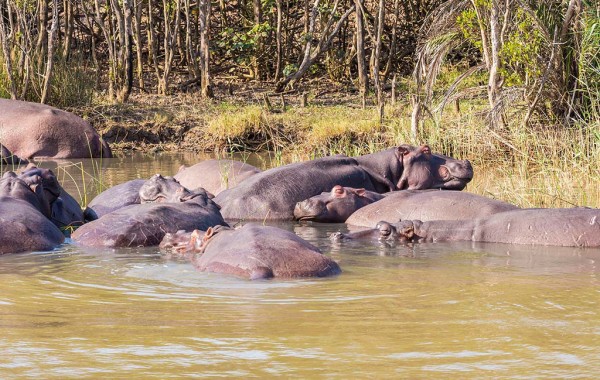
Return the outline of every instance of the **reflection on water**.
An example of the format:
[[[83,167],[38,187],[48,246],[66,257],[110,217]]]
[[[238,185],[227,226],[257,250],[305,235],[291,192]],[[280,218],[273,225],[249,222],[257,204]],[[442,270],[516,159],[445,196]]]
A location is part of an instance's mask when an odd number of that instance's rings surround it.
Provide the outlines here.
[[[231,277],[196,272],[190,263],[165,259],[156,248],[109,250],[85,250],[67,245],[53,252],[0,256],[0,346],[0,378],[103,378],[232,377],[433,378],[537,378],[595,377],[600,360],[599,270],[600,249],[583,249],[462,243],[391,247],[362,244],[331,246],[327,235],[346,228],[342,225],[277,223],[315,244],[338,261],[344,273],[329,279],[247,281]],[[181,164],[193,164],[198,157],[179,155],[115,159],[101,170],[110,186],[134,178],[146,178],[157,172],[173,174]]]

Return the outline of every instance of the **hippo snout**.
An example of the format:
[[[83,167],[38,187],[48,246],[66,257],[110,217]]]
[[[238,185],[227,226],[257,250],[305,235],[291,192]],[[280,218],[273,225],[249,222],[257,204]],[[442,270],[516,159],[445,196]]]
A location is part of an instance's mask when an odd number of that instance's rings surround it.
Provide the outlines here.
[[[294,210],[294,218],[298,220],[310,220],[314,219],[320,215],[326,210],[326,206],[323,202],[315,201],[310,199],[296,203]]]
[[[340,242],[344,240],[345,240],[345,235],[341,232],[335,232],[330,235],[330,240],[333,242]]]

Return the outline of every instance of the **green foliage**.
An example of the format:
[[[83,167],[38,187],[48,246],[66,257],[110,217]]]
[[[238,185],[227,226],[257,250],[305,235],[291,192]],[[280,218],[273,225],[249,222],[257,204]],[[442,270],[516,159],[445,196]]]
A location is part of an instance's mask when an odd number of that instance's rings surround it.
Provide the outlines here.
[[[579,62],[580,73],[578,83],[578,93],[581,97],[582,106],[581,111],[583,119],[591,122],[600,123],[600,8],[596,8],[588,7],[583,16]],[[596,139],[600,142],[600,138]]]
[[[528,14],[519,9],[515,15],[515,25],[511,30],[504,44],[500,53],[500,57],[502,64],[501,73],[505,79],[506,85],[519,85],[524,83],[528,79],[541,77],[546,62],[543,62],[544,57],[543,50],[548,47],[546,42],[542,34]]]

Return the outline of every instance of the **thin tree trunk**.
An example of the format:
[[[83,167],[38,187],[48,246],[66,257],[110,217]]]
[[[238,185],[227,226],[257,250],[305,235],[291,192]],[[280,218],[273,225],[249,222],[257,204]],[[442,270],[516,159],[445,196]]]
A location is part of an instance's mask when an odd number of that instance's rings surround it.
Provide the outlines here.
[[[381,51],[383,28],[385,13],[385,5],[384,0],[379,0],[379,7],[377,19],[376,32],[376,37],[374,59],[372,70],[373,80],[374,78],[374,84],[377,95],[377,103],[379,107],[383,107],[383,95],[382,88],[380,80],[380,63]]]
[[[363,0],[355,0],[355,4],[356,10],[355,14],[356,34],[356,49],[357,65],[359,88],[363,110],[366,106],[366,99],[368,91],[368,76],[366,64],[366,60],[364,42],[364,25]]]
[[[47,58],[46,69],[44,77],[44,81],[40,103],[46,103],[48,96],[51,80],[53,66],[54,44],[54,40],[58,27],[58,0],[53,0],[53,6],[52,15],[53,13],[51,28],[48,38],[48,53]]]
[[[500,56],[501,44],[499,18],[499,9],[497,0],[491,0],[491,6],[490,19],[491,63],[489,70],[488,93],[488,98],[492,115],[492,121],[495,125],[496,122],[501,122],[500,117],[498,117],[498,99],[501,87],[500,68]]]
[[[282,10],[282,0],[276,0],[277,15],[276,32],[276,37],[277,53],[276,60],[275,77],[275,81],[278,81],[281,74],[283,58],[283,52],[282,29],[282,17],[283,19]]]
[[[145,88],[143,76],[143,59],[141,30],[142,26],[142,13],[143,5],[141,0],[139,1],[133,1],[134,13],[135,14],[133,26],[134,38],[134,42],[136,46],[137,64],[136,72],[138,79],[138,84],[141,90]]]
[[[206,98],[211,98],[214,96],[210,77],[210,59],[209,48],[210,24],[211,2],[210,0],[199,0],[199,7],[200,40],[201,50],[200,56],[201,58],[201,95]]]
[[[10,95],[13,100],[17,98],[16,93],[16,87],[13,75],[12,61],[9,44],[5,27],[4,12],[3,5],[6,4],[2,1],[0,1],[0,38],[2,46],[4,61],[6,67],[7,77],[9,84]]]

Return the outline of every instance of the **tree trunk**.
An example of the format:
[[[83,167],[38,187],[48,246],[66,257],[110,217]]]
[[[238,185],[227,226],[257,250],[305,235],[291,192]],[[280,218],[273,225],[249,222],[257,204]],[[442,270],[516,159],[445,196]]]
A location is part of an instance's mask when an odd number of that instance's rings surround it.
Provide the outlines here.
[[[210,77],[210,59],[209,48],[211,1],[209,0],[199,0],[199,6],[200,44],[201,85],[201,95],[206,98],[211,98],[214,96]]]
[[[385,13],[385,5],[384,0],[379,0],[379,5],[378,14],[376,22],[376,36],[374,58],[372,69],[372,75],[374,80],[374,84],[377,96],[377,105],[383,109],[383,96],[382,87],[380,81],[380,63],[381,51],[383,28]]]
[[[363,110],[366,106],[366,99],[368,91],[368,84],[369,86],[366,64],[366,59],[364,43],[364,25],[363,0],[355,0],[356,14],[355,12],[356,36],[356,49],[357,65],[359,88]]]
[[[16,87],[15,82],[13,77],[12,60],[9,43],[7,36],[5,27],[4,14],[4,2],[0,0],[0,38],[4,59],[7,75],[7,79],[9,83],[9,87],[10,95],[13,100],[17,98],[16,93]]]
[[[53,0],[52,20],[51,29],[49,33],[48,40],[48,50],[46,68],[44,78],[44,83],[42,89],[42,93],[40,101],[42,103],[46,103],[47,101],[50,85],[53,66],[54,40],[58,27],[58,0]]]
[[[283,19],[282,10],[282,0],[276,0],[277,15],[276,32],[276,39],[277,51],[275,73],[275,78],[274,76],[275,81],[278,81],[281,74],[283,58],[283,52],[282,29],[282,17]]]

